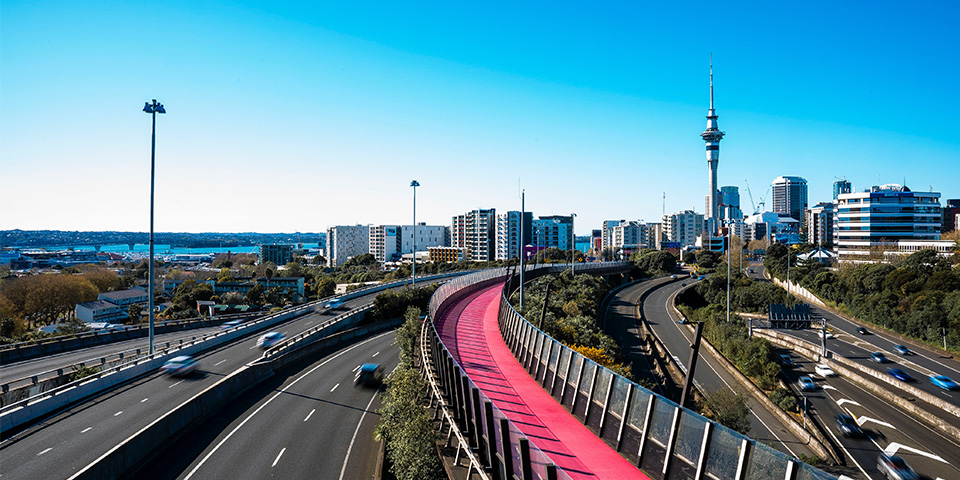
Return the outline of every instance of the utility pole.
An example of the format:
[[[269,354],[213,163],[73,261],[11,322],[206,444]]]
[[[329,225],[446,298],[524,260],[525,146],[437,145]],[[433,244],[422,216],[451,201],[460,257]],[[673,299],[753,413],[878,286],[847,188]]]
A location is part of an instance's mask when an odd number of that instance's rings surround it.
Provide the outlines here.
[[[693,385],[694,374],[698,356],[699,347],[701,342],[703,326],[703,322],[697,322],[695,329],[695,336],[693,344],[691,346],[691,355],[688,363],[689,367],[685,378],[683,390],[681,398],[680,406],[683,407],[687,405],[687,401],[690,390]]]
[[[525,254],[524,233],[525,211],[525,190],[521,190],[521,205],[520,228],[520,233],[518,241],[519,253],[520,278],[519,301],[520,311],[523,311],[524,274],[525,268],[525,264],[524,260]]]

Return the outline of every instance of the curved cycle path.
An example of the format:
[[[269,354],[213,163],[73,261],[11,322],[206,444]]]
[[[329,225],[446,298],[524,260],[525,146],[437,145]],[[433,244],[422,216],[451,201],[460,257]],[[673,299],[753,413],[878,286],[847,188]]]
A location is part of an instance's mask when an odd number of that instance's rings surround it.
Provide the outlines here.
[[[503,284],[497,284],[460,299],[437,320],[437,328],[443,342],[457,361],[473,381],[510,420],[540,449],[573,479],[649,479],[645,475],[596,436],[541,388],[520,365],[501,337],[498,325],[498,312]]]

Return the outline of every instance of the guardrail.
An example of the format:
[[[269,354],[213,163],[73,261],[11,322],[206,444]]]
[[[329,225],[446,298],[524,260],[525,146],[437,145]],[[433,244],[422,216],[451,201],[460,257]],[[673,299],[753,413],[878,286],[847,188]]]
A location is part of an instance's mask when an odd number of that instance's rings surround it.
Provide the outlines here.
[[[835,477],[703,417],[638,385],[583,356],[547,335],[521,316],[509,303],[505,291],[501,298],[499,321],[502,336],[521,364],[544,389],[600,438],[648,475],[658,479],[689,478],[711,478],[715,480],[740,480],[748,478],[781,478],[786,480],[831,479]]]

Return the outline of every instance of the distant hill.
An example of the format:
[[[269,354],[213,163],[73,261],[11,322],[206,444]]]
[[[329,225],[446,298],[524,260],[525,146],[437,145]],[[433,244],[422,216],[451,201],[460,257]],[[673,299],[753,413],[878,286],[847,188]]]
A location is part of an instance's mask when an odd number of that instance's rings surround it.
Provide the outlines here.
[[[0,247],[13,247],[70,246],[116,244],[146,244],[149,240],[147,232],[119,232],[115,231],[89,232],[49,230],[18,230],[0,230]],[[244,246],[263,244],[298,244],[298,233],[258,233],[254,232],[234,233],[218,233],[154,232],[154,240],[156,244],[190,248]],[[325,244],[326,233],[299,232],[299,241],[305,243],[318,243]]]

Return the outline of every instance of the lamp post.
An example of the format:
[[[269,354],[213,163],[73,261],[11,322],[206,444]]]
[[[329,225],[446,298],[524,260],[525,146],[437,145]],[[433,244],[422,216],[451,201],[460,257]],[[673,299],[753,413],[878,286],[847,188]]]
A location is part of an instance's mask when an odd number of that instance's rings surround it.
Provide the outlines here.
[[[417,231],[416,214],[416,187],[421,186],[417,180],[412,180],[409,185],[413,188],[413,243],[412,286],[415,286],[416,278],[416,262],[417,264],[416,252],[417,240],[416,235]]]
[[[730,283],[731,267],[730,269],[731,259],[730,251],[731,243],[731,237],[729,227],[728,229],[726,238],[727,242],[726,244],[727,254],[727,292],[726,296],[727,304],[727,323],[731,322],[730,321]]]
[[[572,256],[571,265],[571,278],[573,278],[575,274],[574,270],[576,254],[575,236],[574,225],[574,220],[577,215],[575,213],[571,213],[571,258]]]
[[[151,159],[150,174],[150,204],[149,259],[148,272],[149,278],[148,282],[149,336],[149,355],[155,354],[154,337],[154,322],[155,318],[154,309],[154,195],[155,175],[156,113],[165,114],[165,110],[162,104],[158,103],[156,99],[152,99],[152,103],[146,101],[142,111],[152,115]]]

